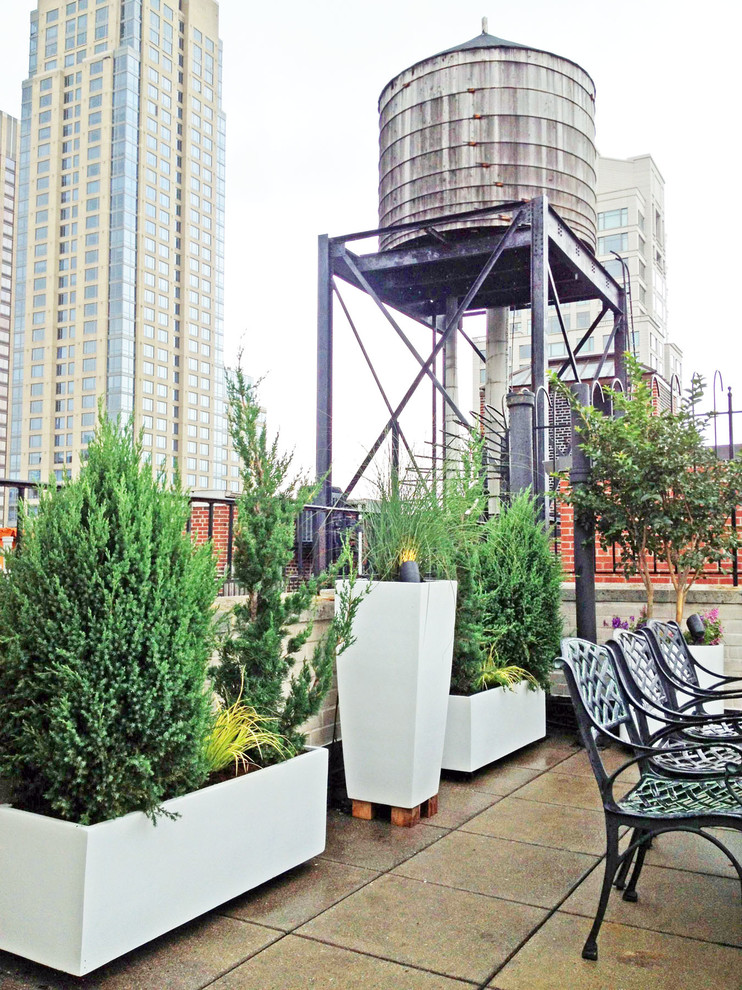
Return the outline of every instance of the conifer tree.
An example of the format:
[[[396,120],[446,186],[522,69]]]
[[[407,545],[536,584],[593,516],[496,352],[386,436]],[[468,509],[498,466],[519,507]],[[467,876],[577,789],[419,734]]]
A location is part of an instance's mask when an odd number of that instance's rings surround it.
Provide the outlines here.
[[[303,508],[314,499],[316,488],[291,473],[292,455],[280,453],[279,438],[269,441],[254,390],[239,367],[228,381],[229,423],[233,445],[240,458],[242,492],[238,501],[234,559],[234,577],[247,599],[233,607],[231,632],[221,642],[219,662],[210,669],[214,688],[227,705],[239,698],[256,709],[260,715],[274,718],[276,730],[286,737],[295,749],[300,749],[306,740],[299,727],[318,710],[331,684],[336,648],[349,640],[351,617],[341,613],[309,657],[298,662],[299,655],[312,633],[312,621],[291,637],[288,630],[314,605],[319,587],[329,577],[311,578],[295,590],[287,593],[285,572],[294,555],[296,525]]]
[[[122,431],[102,415],[78,477],[42,491],[37,512],[21,511],[22,543],[7,559],[7,573],[0,582],[0,773],[12,786],[15,805],[87,825],[140,809],[154,817],[163,800],[196,789],[206,778],[205,740],[210,724],[210,700],[205,688],[216,584],[211,546],[195,547],[185,532],[190,502],[177,486],[168,489],[144,462],[131,424]]]

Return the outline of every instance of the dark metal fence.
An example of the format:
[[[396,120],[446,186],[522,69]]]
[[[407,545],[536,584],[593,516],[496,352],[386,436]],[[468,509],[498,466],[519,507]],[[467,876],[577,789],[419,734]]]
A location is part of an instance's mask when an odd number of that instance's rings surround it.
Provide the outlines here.
[[[701,408],[705,392],[699,401],[691,402],[691,412],[695,419],[706,424],[708,445],[713,448],[717,458],[729,461],[742,452],[742,444],[735,444],[735,416],[742,416],[742,409],[735,409],[732,387],[724,388],[723,379],[720,371],[716,371],[713,376],[711,392],[712,408]],[[731,574],[732,585],[738,588],[740,575],[739,557],[742,551],[738,551],[732,558],[706,570],[704,576]],[[619,552],[615,543],[609,551],[611,564],[609,569],[605,569],[605,557],[599,564],[597,574],[620,574]],[[672,411],[678,411],[681,393],[679,383],[675,377],[671,383],[667,406]],[[556,435],[550,433],[550,451],[559,454],[569,453],[569,445],[561,447]],[[733,531],[739,533],[740,510],[731,514],[730,524]],[[652,572],[656,575],[667,573],[663,563],[652,559]],[[559,516],[557,512],[555,549],[559,552]],[[695,382],[703,381],[695,374],[691,379],[691,391]],[[554,416],[550,428],[556,426]]]
[[[360,559],[362,523],[360,509],[346,506],[307,505],[297,519],[295,536],[294,559],[287,569],[287,582],[289,587],[294,587],[317,571],[321,539],[325,539],[328,553],[325,559],[325,567],[337,563],[345,540],[349,538]],[[222,579],[220,595],[239,595],[241,590],[234,579],[234,543],[237,521],[237,499],[232,496],[212,496],[190,495],[191,511],[186,530],[199,541],[212,540],[219,555],[219,568]],[[35,482],[0,478],[0,486],[12,506],[17,508],[19,501],[30,499],[41,486]],[[22,530],[17,526],[16,545],[22,541]]]

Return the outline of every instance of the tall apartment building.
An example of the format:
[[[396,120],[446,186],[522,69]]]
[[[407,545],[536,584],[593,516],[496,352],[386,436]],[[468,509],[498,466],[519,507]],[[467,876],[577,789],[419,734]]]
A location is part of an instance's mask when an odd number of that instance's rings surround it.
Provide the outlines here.
[[[667,307],[664,181],[650,154],[623,160],[600,157],[598,163],[597,207],[598,213],[596,256],[623,286],[623,266],[616,253],[624,260],[629,278],[633,327],[630,344],[637,359],[669,383],[674,375],[682,382],[682,351],[668,339]],[[530,381],[530,310],[511,311],[511,339],[510,366],[513,383],[522,386]],[[601,311],[596,300],[563,306],[563,316],[570,343],[573,349]],[[591,378],[612,332],[613,317],[607,315],[580,351],[583,378]],[[562,364],[568,353],[556,313],[552,307],[549,317],[547,351],[552,366]],[[475,359],[474,375],[477,386],[483,379],[483,369]],[[613,363],[610,359],[602,374],[613,374]]]
[[[0,182],[3,194],[3,207],[0,231],[2,236],[0,286],[0,478],[6,477],[7,471],[8,416],[10,368],[11,311],[13,275],[13,242],[15,226],[18,148],[18,123],[16,119],[0,111]],[[5,491],[0,489],[0,516],[5,502]]]
[[[664,180],[650,154],[623,160],[600,157],[598,168],[598,233],[597,256],[621,284],[622,268],[613,251],[626,260],[629,270],[633,305],[633,350],[639,361],[669,382],[673,375],[682,378],[682,351],[668,338],[667,321],[667,273],[664,192]]]
[[[224,119],[221,109],[221,53],[217,0],[41,0],[31,16],[29,78],[23,83],[11,406],[10,475],[34,481],[76,470],[94,428],[99,396],[111,415],[133,416],[153,464],[170,474],[178,467],[185,484],[196,489],[224,488],[227,468],[223,355]]]

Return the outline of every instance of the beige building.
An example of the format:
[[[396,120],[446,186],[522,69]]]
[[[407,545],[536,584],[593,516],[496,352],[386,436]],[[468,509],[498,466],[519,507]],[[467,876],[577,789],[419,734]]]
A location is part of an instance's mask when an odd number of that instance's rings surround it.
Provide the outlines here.
[[[224,123],[221,107],[221,51],[216,0],[40,0],[31,17],[29,78],[23,83],[9,475],[36,481],[76,470],[95,425],[99,396],[111,415],[133,416],[152,462],[170,474],[178,467],[187,486],[196,489],[224,488],[227,468],[223,356]]]
[[[598,215],[597,257],[620,284],[624,285],[624,268],[616,253],[625,263],[631,306],[630,346],[640,362],[669,382],[675,375],[682,383],[682,351],[668,338],[664,181],[650,154],[623,160],[600,157],[598,163],[597,207]],[[516,384],[526,384],[530,379],[530,310],[518,310],[510,313],[511,346],[509,354],[509,375]],[[591,301],[563,306],[563,317],[573,350],[600,312],[599,303]],[[586,359],[581,370],[582,378],[590,378],[609,340],[614,318],[608,314],[579,352]],[[552,306],[549,317],[547,352],[552,365],[561,365],[568,354],[556,313]],[[474,374],[476,387],[484,381],[484,369],[475,358]],[[609,360],[602,373],[613,374],[613,362]]]
[[[0,181],[3,193],[3,208],[1,225],[2,243],[2,271],[0,275],[0,478],[5,478],[7,474],[8,413],[9,397],[11,320],[11,312],[13,273],[13,242],[15,230],[18,150],[18,123],[16,119],[0,111]],[[0,488],[0,518],[5,502],[5,492]]]

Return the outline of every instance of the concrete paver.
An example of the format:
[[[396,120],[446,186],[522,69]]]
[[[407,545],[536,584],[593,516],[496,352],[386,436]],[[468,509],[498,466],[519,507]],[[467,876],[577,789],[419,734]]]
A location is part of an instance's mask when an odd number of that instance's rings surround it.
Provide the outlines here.
[[[377,872],[317,858],[258,888],[216,909],[219,914],[257,923],[285,931],[289,931],[303,924],[378,876]]]
[[[599,937],[599,959],[593,962],[581,959],[582,946],[591,926],[591,920],[557,912],[492,980],[488,986],[497,990],[742,990],[742,952],[738,949],[611,923],[604,924]]]
[[[430,819],[431,824],[420,824],[410,828],[396,828],[382,820],[367,821],[356,819],[337,811],[330,811],[328,818],[327,845],[321,858],[364,868],[374,871],[387,871],[428,845],[436,841],[448,831],[434,825],[435,819]]]
[[[462,824],[461,830],[491,836],[601,856],[605,848],[605,819],[601,811],[525,801],[515,795],[503,799],[475,817]]]
[[[308,986],[315,990],[338,990],[342,988],[369,990],[471,990],[474,984],[453,980],[447,977],[306,939],[288,935],[271,950],[263,952],[213,984],[213,990],[297,990]]]
[[[574,746],[574,737],[562,735],[542,741],[470,776],[443,775],[438,816],[410,829],[395,828],[385,821],[360,822],[336,810],[329,813],[327,850],[321,856],[79,980],[0,952],[0,990],[356,990],[483,990],[742,990],[742,911],[738,878],[730,864],[710,842],[685,833],[664,834],[653,841],[639,885],[639,902],[627,904],[614,890],[600,935],[598,962],[581,960],[581,950],[594,915],[602,876],[603,820],[596,786],[584,753]],[[742,859],[742,834],[726,829],[718,835]],[[619,749],[605,751],[606,764],[613,769],[626,755]]]
[[[299,934],[393,960],[426,968],[451,976],[480,982],[486,979],[496,964],[502,963],[517,946],[547,916],[544,910],[492,897],[387,874],[298,930]]]
[[[637,889],[639,900],[633,903],[624,901],[620,892],[615,890],[611,893],[606,914],[606,920],[663,932],[742,947],[742,915],[739,880],[644,865]],[[595,871],[563,904],[561,910],[593,918],[600,894],[603,869]]]
[[[569,891],[598,861],[599,857],[460,831],[456,831],[446,836],[430,847],[395,868],[394,873],[425,881],[547,908],[555,907]]]

